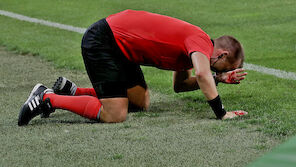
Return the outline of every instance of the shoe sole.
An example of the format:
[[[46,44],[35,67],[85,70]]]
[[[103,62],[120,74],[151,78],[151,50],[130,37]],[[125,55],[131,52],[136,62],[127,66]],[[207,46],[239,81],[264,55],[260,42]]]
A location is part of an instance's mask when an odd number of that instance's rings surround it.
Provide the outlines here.
[[[54,91],[54,93],[62,95],[74,95],[77,89],[77,86],[71,81],[64,77],[59,77],[56,82],[52,88]],[[67,82],[71,83],[70,84],[70,87],[65,88],[66,85],[67,87]],[[65,90],[64,90],[62,89],[67,89]],[[70,90],[66,90],[68,89]]]
[[[63,89],[66,83],[67,79],[63,77],[59,77],[56,82],[52,89],[53,89],[55,93],[57,93]]]
[[[68,80],[64,77],[60,77],[62,80],[60,85],[60,89],[58,90],[62,90],[64,87],[67,81]]]

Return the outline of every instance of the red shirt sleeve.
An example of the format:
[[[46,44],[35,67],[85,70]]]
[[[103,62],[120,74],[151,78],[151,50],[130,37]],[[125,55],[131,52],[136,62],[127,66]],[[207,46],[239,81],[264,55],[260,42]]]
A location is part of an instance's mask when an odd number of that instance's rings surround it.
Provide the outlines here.
[[[193,52],[200,52],[207,56],[209,60],[213,52],[213,45],[209,37],[206,37],[202,35],[193,35],[195,36],[191,36],[185,39],[184,43],[185,45],[185,49],[187,50],[187,54],[190,56]]]

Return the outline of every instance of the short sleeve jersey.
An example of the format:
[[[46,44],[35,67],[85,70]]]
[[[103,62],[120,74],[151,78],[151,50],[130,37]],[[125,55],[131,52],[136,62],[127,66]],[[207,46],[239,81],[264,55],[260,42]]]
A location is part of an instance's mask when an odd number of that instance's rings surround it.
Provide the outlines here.
[[[178,19],[167,16],[142,11],[126,10],[119,13],[111,15],[106,19],[112,31],[117,44],[127,59],[135,63],[142,65],[154,66],[161,69],[180,71],[189,69],[193,66],[190,58],[190,54],[195,51],[200,52],[207,56],[209,60],[213,50],[213,45],[209,36],[199,27]]]

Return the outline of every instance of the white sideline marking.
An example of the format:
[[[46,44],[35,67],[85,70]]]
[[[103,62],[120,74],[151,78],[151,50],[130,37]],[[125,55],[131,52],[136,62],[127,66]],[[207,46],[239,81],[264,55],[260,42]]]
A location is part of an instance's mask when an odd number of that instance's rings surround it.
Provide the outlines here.
[[[65,30],[76,32],[83,34],[86,30],[85,28],[74,27],[74,26],[62,24],[48,21],[40,19],[33,18],[18,14],[15,13],[2,10],[0,10],[0,15],[1,15],[9,17],[23,21],[31,22],[33,23],[37,23],[43,25],[50,26],[48,27],[53,27]]]
[[[281,70],[270,68],[265,67],[257,65],[246,63],[244,63],[244,68],[248,70],[251,70],[266,74],[273,75],[279,78],[289,79],[294,80],[296,80],[296,73],[292,72],[288,72]]]
[[[83,34],[86,30],[86,28],[74,27],[74,26],[57,23],[44,20],[35,18],[33,18],[18,14],[15,13],[2,10],[0,10],[0,15],[1,15],[24,21],[41,24],[41,25],[45,25],[51,27],[53,27],[69,31],[76,32]],[[261,66],[252,64],[245,63],[245,69],[250,70],[251,70],[266,74],[273,75],[277,77],[287,79],[296,80],[296,73],[283,71],[283,70],[274,69]]]

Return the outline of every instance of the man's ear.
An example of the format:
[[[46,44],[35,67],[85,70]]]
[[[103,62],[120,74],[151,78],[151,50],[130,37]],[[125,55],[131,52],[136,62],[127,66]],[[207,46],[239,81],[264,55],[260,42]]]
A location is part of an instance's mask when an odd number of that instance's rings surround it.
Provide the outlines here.
[[[222,50],[221,48],[221,54],[223,54],[227,56],[230,54],[229,51],[225,50]]]
[[[230,53],[229,52],[229,51],[221,49],[220,55],[223,55],[223,57],[220,57],[225,61],[226,60]]]
[[[217,49],[216,50],[214,53],[212,58],[217,58],[223,54],[223,55],[227,55],[222,57],[224,57],[228,56],[230,54],[229,51],[228,51],[224,49],[219,48]]]

